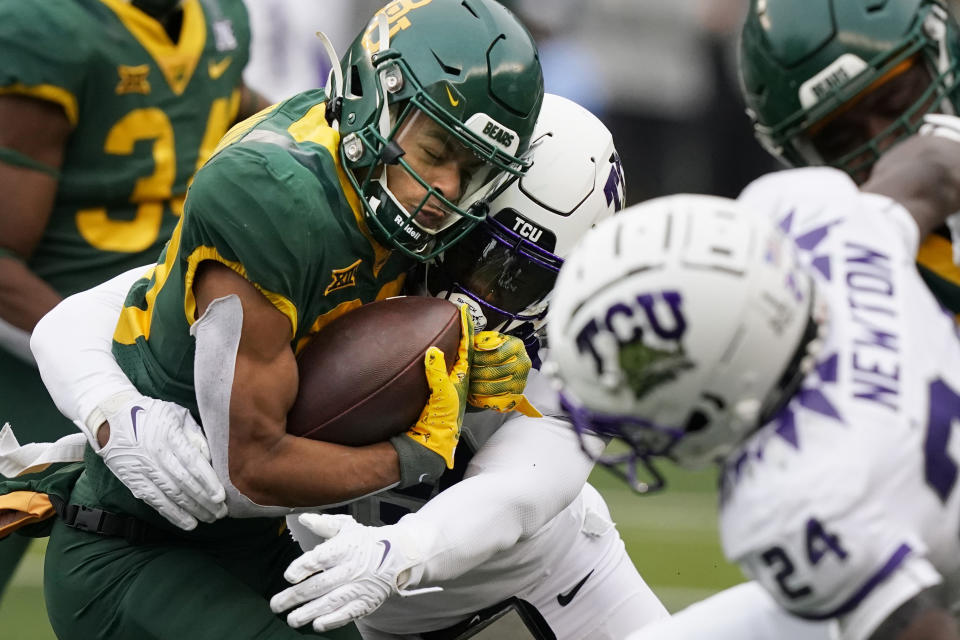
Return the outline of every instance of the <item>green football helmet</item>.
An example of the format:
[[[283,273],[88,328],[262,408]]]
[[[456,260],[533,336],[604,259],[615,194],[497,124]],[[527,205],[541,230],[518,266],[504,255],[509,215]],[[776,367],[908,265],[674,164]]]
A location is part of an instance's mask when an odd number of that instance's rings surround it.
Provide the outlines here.
[[[515,16],[494,0],[393,0],[378,12],[342,58],[339,72],[330,82],[331,99],[327,118],[337,121],[341,136],[340,159],[363,205],[367,224],[384,244],[420,261],[427,261],[451,246],[486,216],[485,196],[503,179],[523,173],[530,163],[524,158],[543,99],[543,79],[535,42]]]
[[[855,180],[862,181],[883,151],[921,127],[923,114],[931,112],[957,113],[960,40],[957,26],[941,0],[752,0],[740,41],[741,86],[758,141],[771,153],[790,166],[831,165],[847,171]],[[879,124],[859,130],[843,120],[864,111]]]

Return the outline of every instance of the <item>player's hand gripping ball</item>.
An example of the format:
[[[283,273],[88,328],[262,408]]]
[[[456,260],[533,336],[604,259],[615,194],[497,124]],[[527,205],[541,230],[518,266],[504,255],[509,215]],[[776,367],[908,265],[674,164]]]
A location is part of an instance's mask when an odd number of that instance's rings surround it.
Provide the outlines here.
[[[461,426],[465,411],[471,368],[470,356],[473,339],[473,325],[466,306],[462,305],[460,309],[461,338],[453,368],[449,374],[444,353],[435,347],[429,347],[423,359],[428,384],[431,391],[430,397],[417,422],[406,434],[411,439],[441,456],[449,469],[453,468],[455,448],[459,440]]]
[[[523,393],[531,366],[531,361],[521,340],[517,337],[509,336],[493,331],[484,331],[477,334],[474,339],[474,352],[470,375],[470,383],[468,400],[471,406],[503,412],[517,411],[528,417],[542,417],[541,413],[527,400]]]

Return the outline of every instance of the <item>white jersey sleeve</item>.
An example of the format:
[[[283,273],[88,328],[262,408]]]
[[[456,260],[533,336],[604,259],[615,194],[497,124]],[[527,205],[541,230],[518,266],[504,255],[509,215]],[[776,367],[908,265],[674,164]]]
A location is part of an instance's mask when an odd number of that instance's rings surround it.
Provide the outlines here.
[[[782,227],[791,224],[790,212],[798,212],[797,202],[810,201],[811,194],[815,194],[821,205],[803,209],[800,215],[815,217],[820,213],[828,213],[836,218],[839,214],[847,220],[862,218],[860,222],[873,226],[873,233],[882,234],[890,241],[902,247],[906,255],[915,256],[919,246],[919,230],[912,216],[902,205],[883,195],[862,192],[847,174],[836,169],[824,167],[810,167],[772,173],[761,177],[747,186],[737,199],[759,213],[771,216]]]

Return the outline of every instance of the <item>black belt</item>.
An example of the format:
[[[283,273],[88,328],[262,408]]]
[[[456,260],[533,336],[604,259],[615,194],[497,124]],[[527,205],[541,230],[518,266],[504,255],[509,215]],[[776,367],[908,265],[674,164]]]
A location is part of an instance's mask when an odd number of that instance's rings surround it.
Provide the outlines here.
[[[62,520],[66,525],[79,530],[107,537],[117,537],[122,538],[135,545],[169,543],[178,539],[175,535],[152,526],[135,517],[116,514],[105,510],[74,504],[67,504],[60,515]]]

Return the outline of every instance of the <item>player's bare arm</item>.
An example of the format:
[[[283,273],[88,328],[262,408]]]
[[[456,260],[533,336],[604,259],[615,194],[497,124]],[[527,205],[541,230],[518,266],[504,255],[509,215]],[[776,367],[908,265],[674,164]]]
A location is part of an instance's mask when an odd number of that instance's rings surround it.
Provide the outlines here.
[[[230,406],[229,470],[231,480],[238,490],[259,505],[312,506],[339,502],[367,494],[400,482],[400,472],[396,451],[388,442],[362,447],[347,447],[293,436],[286,433],[286,417],[296,397],[298,377],[296,360],[290,345],[290,325],[288,319],[246,280],[226,267],[209,261],[199,268],[194,289],[200,316],[213,300],[233,294],[238,296],[243,307],[243,324],[237,356]]]
[[[241,121],[255,114],[271,105],[271,101],[254,89],[250,87],[245,83],[241,83],[239,88],[240,92],[240,99],[237,118],[237,121]]]
[[[913,136],[888,152],[878,160],[869,180],[862,186],[862,190],[887,196],[901,203],[908,211],[917,223],[922,237],[943,223],[948,216],[960,210],[960,146],[957,142],[934,135],[926,136]]]
[[[49,220],[58,184],[56,173],[61,166],[66,142],[71,130],[70,122],[61,107],[52,103],[26,97],[10,95],[0,97],[0,186],[5,195],[0,206],[0,318],[25,331],[32,330],[37,321],[59,301],[60,297],[52,288],[29,269],[24,261],[31,256]]]
[[[869,640],[955,640],[960,638],[956,621],[945,607],[935,588],[923,591],[903,604],[891,614],[886,619],[871,636]]]

